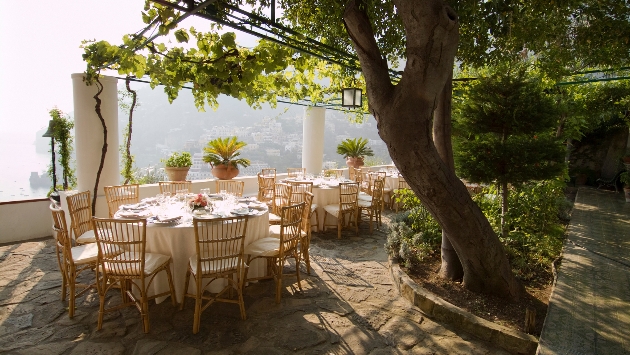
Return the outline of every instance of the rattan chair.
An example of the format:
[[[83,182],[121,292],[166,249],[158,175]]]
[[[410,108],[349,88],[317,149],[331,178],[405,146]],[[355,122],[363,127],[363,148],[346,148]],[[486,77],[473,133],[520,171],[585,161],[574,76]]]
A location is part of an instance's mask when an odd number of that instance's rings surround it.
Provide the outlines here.
[[[94,243],[96,241],[91,221],[92,217],[92,207],[91,194],[89,190],[85,191],[67,196],[66,200],[71,221],[71,228],[73,235],[73,239],[77,245],[78,244]]]
[[[332,204],[324,206],[324,231],[326,231],[326,227],[337,227],[338,231],[338,238],[341,238],[342,227],[354,225],[356,234],[358,235],[358,210],[357,205],[359,186],[355,181],[350,183],[340,183],[339,186],[340,191],[338,204]],[[329,214],[337,219],[336,225],[326,225],[326,218]]]
[[[395,200],[398,198],[398,191],[401,190],[406,189],[410,189],[409,185],[408,184],[402,175],[399,175],[398,187],[399,188],[394,190],[392,197],[390,202],[392,206],[391,205],[390,209],[395,209],[395,212],[398,212],[400,205],[401,204]]]
[[[114,215],[118,210],[121,205],[126,204],[133,204],[139,202],[139,184],[130,184],[132,185],[108,186],[104,187],[105,196],[108,204],[109,214],[110,218],[114,217]]]
[[[72,247],[72,241],[68,233],[64,211],[51,204],[50,209],[52,213],[53,223],[53,230],[56,238],[56,254],[58,263],[62,276],[61,300],[65,301],[66,297],[69,296],[69,302],[68,307],[69,317],[73,319],[75,308],[75,299],[91,289],[95,284],[85,284],[77,283],[77,279],[80,274],[85,271],[91,272],[95,269],[97,262],[98,248],[96,243],[90,243]],[[77,285],[81,290],[76,292]]]
[[[192,192],[192,182],[190,181],[160,181],[159,184],[160,189],[160,193],[169,192],[173,195],[175,195],[176,194],[178,190],[182,190],[185,189],[189,191],[187,192]]]
[[[274,186],[274,194],[273,205],[272,210],[275,215],[280,215],[280,211],[282,207],[289,206],[290,202],[292,187],[290,184],[282,183],[276,183]]]
[[[149,333],[149,300],[170,295],[173,306],[177,306],[170,267],[171,256],[146,252],[146,219],[105,219],[93,217],[93,222],[98,248],[97,286],[100,302],[97,329],[101,329],[105,313],[113,311],[130,306],[134,306],[140,311],[144,333]],[[166,272],[169,287],[168,291],[148,296],[148,289],[159,272]],[[105,309],[107,291],[115,287],[121,287],[122,304]],[[111,254],[115,249],[124,251],[118,254]]]
[[[377,228],[382,224],[381,219],[381,212],[383,208],[384,180],[380,177],[374,181],[373,186],[372,193],[372,197],[371,201],[358,200],[357,204],[358,206],[359,214],[358,212],[359,217],[358,221],[360,221],[363,215],[369,217],[370,235],[373,231],[373,227],[372,222],[374,220],[376,224]]]
[[[288,182],[292,187],[290,202],[290,204],[295,204],[304,201],[304,196],[303,192],[313,193],[313,182],[309,181],[295,182]],[[315,223],[310,225],[311,227],[315,226],[318,233],[319,231],[319,217],[317,208],[317,204],[313,203],[312,202],[308,218],[309,224],[313,216],[315,216]]]
[[[334,177],[338,179],[344,178],[344,169],[331,169],[328,171],[332,172],[333,176]]]
[[[257,176],[258,178],[258,194],[257,198],[259,202],[263,202],[267,204],[270,208],[273,207],[273,203],[275,194],[274,195],[275,189],[274,191],[275,181],[275,177],[271,176],[263,176],[260,172]]]
[[[267,264],[270,270],[271,276],[266,276],[249,279],[245,278],[246,281],[263,279],[272,277],[276,284],[276,303],[280,303],[282,291],[283,273],[285,261],[289,258],[294,258],[296,267],[296,273],[298,288],[302,291],[299,267],[301,254],[299,248],[299,244],[302,238],[301,232],[302,220],[305,203],[301,203],[281,208],[281,225],[279,238],[269,237],[262,238],[246,246],[244,252],[247,256],[247,265],[251,265],[252,261],[259,258],[267,259]]]
[[[291,204],[305,202],[304,212],[302,216],[302,222],[301,231],[302,239],[300,247],[302,254],[302,259],[304,260],[307,267],[307,272],[310,276],[310,260],[308,252],[310,244],[311,233],[310,216],[310,209],[314,196],[311,192],[304,191],[300,193],[301,197],[301,201],[297,202]],[[281,231],[281,224],[276,225],[270,225],[269,230],[269,236],[272,237],[279,238]]]
[[[216,192],[219,192],[225,190],[227,193],[242,197],[244,189],[244,181],[228,180],[216,180]]]
[[[276,169],[274,168],[262,168],[260,174],[261,175],[265,177],[273,177],[275,183],[276,175]]]
[[[243,253],[248,217],[242,216],[210,220],[193,218],[196,241],[196,254],[190,257],[186,275],[184,292],[179,310],[183,309],[186,297],[195,298],[195,307],[193,327],[193,334],[199,333],[201,313],[216,301],[239,304],[241,319],[246,320],[246,315],[242,291],[244,282],[244,274],[245,266]],[[219,293],[204,295],[204,290],[216,280],[225,281],[227,284]],[[187,292],[191,275],[197,291],[193,294]],[[223,297],[225,293],[236,289],[237,299]],[[204,279],[211,279],[204,283]],[[209,301],[204,305],[204,300]]]
[[[287,174],[289,178],[296,178],[301,175],[303,178],[306,173],[306,168],[287,168]]]
[[[356,182],[360,182],[362,177],[360,168],[349,167],[349,176],[350,180],[352,180]]]
[[[378,171],[380,172],[372,173],[378,178],[382,179],[383,181],[382,205],[381,208],[384,209],[384,205],[386,204],[391,205],[391,201],[393,194],[393,189],[389,187],[387,187],[387,181],[388,177],[386,171]],[[372,185],[372,189],[374,189],[374,185]]]

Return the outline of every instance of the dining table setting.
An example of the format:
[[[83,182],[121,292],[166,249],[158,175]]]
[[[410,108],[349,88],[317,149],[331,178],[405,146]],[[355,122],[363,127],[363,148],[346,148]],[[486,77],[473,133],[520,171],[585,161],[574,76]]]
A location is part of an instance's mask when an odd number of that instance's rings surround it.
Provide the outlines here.
[[[307,174],[305,175],[299,175],[295,178],[286,178],[281,181],[284,182],[313,182],[313,204],[316,204],[319,218],[319,229],[323,231],[324,217],[324,206],[332,204],[339,204],[339,184],[346,182],[353,182],[353,181],[344,177],[340,178],[332,177],[327,177],[322,174],[315,176],[312,174]],[[316,222],[313,219],[311,223]]]
[[[210,220],[233,216],[249,216],[245,238],[245,246],[269,235],[269,216],[267,204],[257,201],[256,197],[239,197],[225,192],[211,193],[203,188],[201,193],[197,194],[183,192],[172,195],[168,194],[159,194],[154,197],[146,198],[135,204],[121,205],[113,218],[143,218],[147,220],[146,237],[146,251],[171,256],[173,261],[172,270],[173,280],[177,298],[179,303],[185,284],[185,275],[190,258],[196,254],[195,234],[193,224],[193,218]],[[155,295],[168,289],[168,281],[165,275],[159,274],[153,282],[152,290]],[[256,260],[249,268],[249,275],[253,277],[265,275],[266,267],[263,260]],[[211,292],[220,291],[223,286],[216,282],[210,288]],[[192,284],[188,286],[191,292],[195,286]],[[157,298],[158,303],[165,300]]]

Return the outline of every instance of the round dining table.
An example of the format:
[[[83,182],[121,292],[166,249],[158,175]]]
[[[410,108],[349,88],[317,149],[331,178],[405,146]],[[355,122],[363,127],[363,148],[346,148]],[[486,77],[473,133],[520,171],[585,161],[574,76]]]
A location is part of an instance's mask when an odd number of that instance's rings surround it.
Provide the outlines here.
[[[170,216],[179,217],[172,221],[161,222],[156,216],[160,213],[154,208],[148,209],[144,216],[140,212],[139,217],[147,217],[146,240],[146,252],[167,255],[172,257],[172,264],[171,269],[177,302],[182,302],[181,298],[185,284],[185,277],[190,258],[196,254],[196,244],[193,223],[193,215],[181,205],[171,204],[166,213]],[[244,245],[248,245],[259,239],[269,237],[269,214],[266,208],[250,209]],[[168,291],[169,287],[166,273],[158,273],[151,286],[150,295]],[[256,277],[263,276],[267,271],[264,259],[257,259],[249,266],[248,277]],[[211,292],[219,292],[225,286],[226,280],[215,280],[208,289]],[[125,214],[122,210],[115,214],[117,218],[133,217],[129,214]],[[194,293],[195,285],[192,281],[189,285],[189,292]],[[156,299],[157,304],[162,302],[166,297]],[[213,215],[203,216],[212,220]]]

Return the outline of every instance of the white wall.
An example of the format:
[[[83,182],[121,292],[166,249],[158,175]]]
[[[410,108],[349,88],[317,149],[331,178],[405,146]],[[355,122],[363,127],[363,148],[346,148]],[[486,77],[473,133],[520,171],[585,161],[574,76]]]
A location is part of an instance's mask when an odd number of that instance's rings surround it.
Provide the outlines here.
[[[6,202],[0,203],[0,243],[6,243],[46,237],[52,236],[52,219],[49,207],[50,201],[47,199],[37,199],[37,200]]]

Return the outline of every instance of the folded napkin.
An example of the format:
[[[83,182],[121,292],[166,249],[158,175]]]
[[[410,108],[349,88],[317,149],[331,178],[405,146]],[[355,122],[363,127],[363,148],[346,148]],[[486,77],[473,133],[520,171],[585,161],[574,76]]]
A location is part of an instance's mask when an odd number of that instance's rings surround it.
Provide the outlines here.
[[[129,218],[142,217],[146,217],[150,216],[150,211],[146,210],[141,211],[133,210],[123,210],[118,213],[119,218],[120,217]]]
[[[171,222],[179,219],[183,216],[176,216],[162,215],[158,215],[156,218],[157,221],[162,222]]]
[[[141,202],[142,203],[123,205],[121,205],[120,208],[124,210],[134,210],[147,208],[149,206],[145,203]]]

